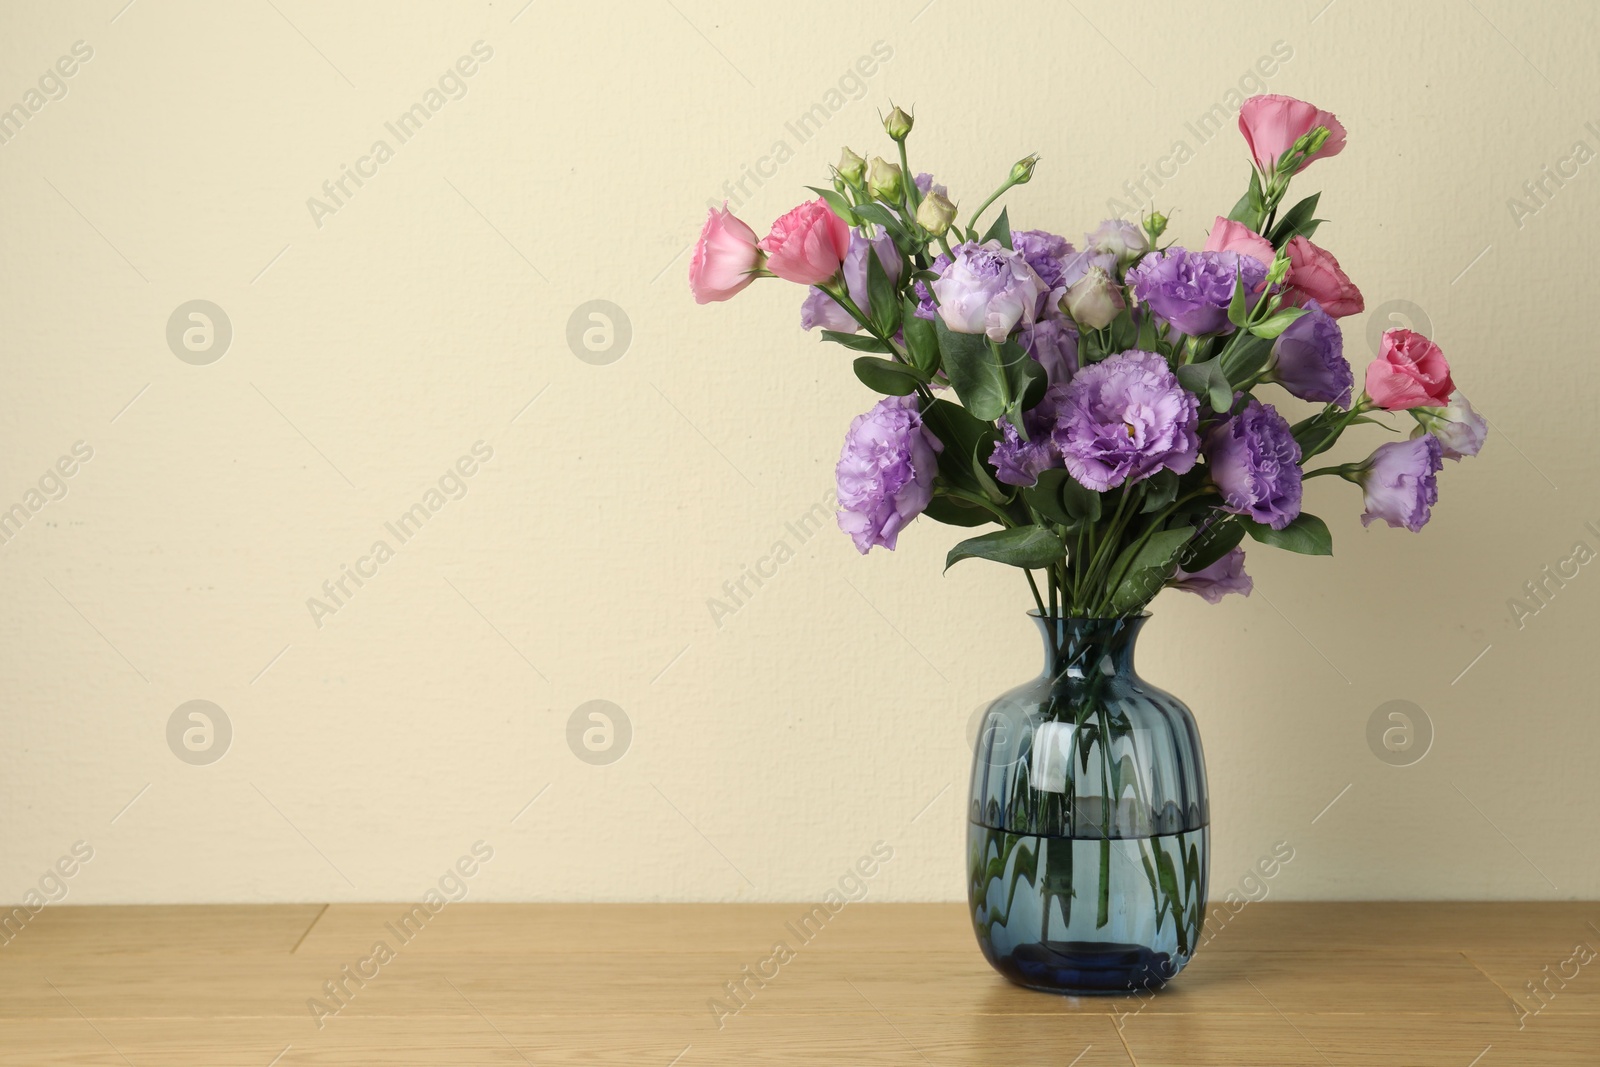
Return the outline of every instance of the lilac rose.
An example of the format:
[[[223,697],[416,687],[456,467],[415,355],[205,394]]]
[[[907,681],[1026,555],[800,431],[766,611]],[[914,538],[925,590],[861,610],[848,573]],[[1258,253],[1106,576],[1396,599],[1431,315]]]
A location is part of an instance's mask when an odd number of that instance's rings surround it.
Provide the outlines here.
[[[1128,482],[1137,482],[1165,468],[1181,474],[1193,469],[1198,453],[1198,400],[1181,386],[1162,355],[1146,351],[1129,350],[1079,370],[1066,387],[1053,438],[1071,475],[1082,485],[1100,492]]]
[[[1253,580],[1243,571],[1244,553],[1241,548],[1235,547],[1215,562],[1197,572],[1189,573],[1178,567],[1170,583],[1172,587],[1199,595],[1211,604],[1218,604],[1224,595],[1235,593],[1248,597],[1253,589]]]
[[[1303,475],[1299,465],[1302,451],[1294,439],[1290,425],[1275,409],[1252,398],[1242,411],[1209,433],[1204,446],[1209,473],[1224,499],[1224,510],[1281,530],[1300,514]]]
[[[953,261],[931,286],[939,301],[938,314],[952,332],[986,335],[990,341],[1004,342],[1019,323],[1030,324],[1036,321],[1040,296],[1048,290],[1021,253],[1004,247],[996,240],[980,244],[969,242],[956,247]]]
[[[859,552],[866,554],[874,545],[894,550],[898,532],[929,505],[941,442],[923,424],[915,397],[888,397],[851,422],[836,469],[839,527],[851,536]]]
[[[1317,301],[1311,300],[1305,305],[1306,313],[1294,321],[1274,342],[1268,380],[1280,384],[1294,397],[1320,403],[1333,403],[1342,408],[1349,408],[1353,386],[1352,369],[1343,355],[1343,337],[1336,320],[1325,312]]]
[[[842,332],[856,332],[862,327],[833,297],[813,285],[801,306],[801,328],[808,331],[816,327]],[[863,312],[870,313],[866,257],[869,241],[852,230],[849,249],[843,261],[842,268],[849,297]],[[901,257],[892,239],[878,227],[878,235],[869,242],[891,282],[898,282],[902,266]]]
[[[1365,493],[1365,511],[1361,519],[1364,527],[1381,518],[1392,527],[1403,527],[1417,533],[1431,517],[1431,506],[1438,501],[1437,474],[1442,466],[1442,446],[1431,433],[1412,439],[1381,444],[1362,466],[1356,476]]]
[[[1127,272],[1126,279],[1140,303],[1148,306],[1155,316],[1183,334],[1194,336],[1231,333],[1234,329],[1228,318],[1228,309],[1237,280],[1243,280],[1248,294],[1260,294],[1268,269],[1256,259],[1227,251],[1191,252],[1175,246],[1146,256]]]

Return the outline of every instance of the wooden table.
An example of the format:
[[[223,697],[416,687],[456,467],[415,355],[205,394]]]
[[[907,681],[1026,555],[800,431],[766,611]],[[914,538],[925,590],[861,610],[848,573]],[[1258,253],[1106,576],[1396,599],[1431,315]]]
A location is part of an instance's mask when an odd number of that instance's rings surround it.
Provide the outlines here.
[[[808,909],[801,905],[449,905],[401,924],[407,905],[139,907],[46,907],[0,949],[0,1065],[196,1065],[625,1064],[631,1067],[700,1067],[707,1064],[1098,1065],[1435,1065],[1457,1067],[1600,1063],[1600,904],[1293,904],[1251,903],[1219,927],[1173,987],[1152,998],[1061,998],[1009,986],[980,959],[961,905],[849,904],[805,943],[790,929]],[[367,964],[380,940],[397,953]],[[325,983],[342,981],[349,995],[334,999]],[[774,974],[759,987],[742,968]],[[743,1006],[724,984],[743,980]],[[781,940],[793,954],[768,963]],[[372,975],[359,985],[345,967]]]

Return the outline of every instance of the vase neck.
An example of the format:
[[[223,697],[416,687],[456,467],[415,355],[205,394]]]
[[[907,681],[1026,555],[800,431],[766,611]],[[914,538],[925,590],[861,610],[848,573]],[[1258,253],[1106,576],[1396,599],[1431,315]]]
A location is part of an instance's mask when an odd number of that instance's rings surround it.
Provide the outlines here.
[[[1137,636],[1147,619],[1148,615],[1123,618],[1044,617],[1035,612],[1029,612],[1041,632],[1045,647],[1045,672],[1047,676],[1081,678],[1093,673],[1128,675],[1134,673],[1134,649]]]

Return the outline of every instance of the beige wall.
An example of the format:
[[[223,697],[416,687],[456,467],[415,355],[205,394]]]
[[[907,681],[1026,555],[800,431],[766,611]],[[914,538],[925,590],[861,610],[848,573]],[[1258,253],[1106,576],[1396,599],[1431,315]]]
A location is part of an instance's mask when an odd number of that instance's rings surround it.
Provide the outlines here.
[[[918,108],[912,155],[970,205],[1025,151],[1044,156],[1035,181],[1011,199],[1013,218],[1075,235],[1146,166],[1167,170],[1157,200],[1190,242],[1239,196],[1247,166],[1235,131],[1203,144],[1189,126],[1282,44],[1265,85],[1338,112],[1350,147],[1303,182],[1325,191],[1321,234],[1377,308],[1428,321],[1494,431],[1482,458],[1449,468],[1426,533],[1360,528],[1355,490],[1319,479],[1307,502],[1335,531],[1333,560],[1252,552],[1258,594],[1215,607],[1169,592],[1142,642],[1144,673],[1189,701],[1202,725],[1213,791],[1214,893],[1223,895],[1281,840],[1296,856],[1271,887],[1281,897],[1588,897],[1600,892],[1596,770],[1600,565],[1587,565],[1519,628],[1507,601],[1598,533],[1594,261],[1600,163],[1591,162],[1518,219],[1507,202],[1582,143],[1600,150],[1596,15],[1587,3],[1311,3],[1009,5],[1003,24],[984,5],[667,3],[356,5],[100,1],[6,6],[0,17],[0,104],[16,103],[79,40],[94,52],[0,151],[0,325],[6,369],[0,507],[18,503],[78,441],[93,454],[1,549],[0,897],[18,900],[80,840],[94,852],[66,881],[71,902],[416,898],[479,839],[495,851],[470,884],[475,899],[777,900],[817,897],[879,839],[895,850],[870,887],[875,899],[960,898],[968,718],[980,702],[1035,672],[1040,659],[1017,575],[978,561],[939,575],[954,531],[922,522],[895,553],[861,559],[833,528],[802,543],[786,526],[824,499],[847,420],[872,402],[839,352],[797,331],[798,290],[764,283],[729,304],[697,309],[686,292],[687,247],[712,196],[784,141],[789,158],[740,210],[759,228],[798,200],[843,144],[883,150],[874,111],[892,99]],[[1368,747],[1368,719],[1391,699],[1421,707],[1436,735],[1420,763],[1390,767]],[[624,708],[633,736],[621,761],[595,767],[568,748],[568,717],[592,699]],[[168,746],[168,720],[191,699],[220,706],[233,732],[222,760],[190,766]],[[197,366],[168,347],[168,317],[194,299],[223,308],[233,333],[223,358]],[[569,317],[591,299],[622,307],[632,338],[615,363],[585,362],[568,346]],[[385,129],[480,40],[489,56],[406,144]],[[489,457],[405,544],[386,529],[479,443]],[[715,621],[707,602],[785,538],[795,552],[738,612]],[[395,551],[338,609],[315,620],[306,602],[383,539]],[[788,128],[876,49],[889,55],[807,142]],[[330,214],[306,205],[381,138],[394,152]],[[1344,321],[1352,361],[1366,362],[1371,315]]]

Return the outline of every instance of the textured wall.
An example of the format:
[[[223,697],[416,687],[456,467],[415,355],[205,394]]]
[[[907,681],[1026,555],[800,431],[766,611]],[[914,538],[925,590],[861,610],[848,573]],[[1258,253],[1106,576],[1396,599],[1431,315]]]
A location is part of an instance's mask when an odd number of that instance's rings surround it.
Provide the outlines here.
[[[417,898],[480,839],[495,850],[469,883],[474,900],[774,900],[818,897],[880,839],[894,850],[870,883],[874,899],[960,898],[968,720],[981,701],[1033,674],[1040,659],[1018,575],[978,561],[939,575],[954,530],[920,522],[893,553],[861,558],[831,525],[810,535],[848,419],[872,403],[841,352],[797,331],[798,290],[766,282],[729,304],[697,309],[686,292],[687,245],[726,182],[758,229],[797,201],[844,144],[883,151],[875,110],[892,100],[917,107],[912,159],[974,205],[1017,156],[1040,152],[1038,176],[1010,199],[1013,219],[1076,235],[1141,181],[1189,242],[1240,195],[1247,165],[1236,131],[1206,137],[1201,118],[1242,86],[1299,95],[1340,114],[1351,143],[1300,184],[1325,190],[1320,235],[1366,292],[1370,314],[1343,323],[1358,367],[1383,319],[1429,325],[1494,431],[1482,458],[1448,467],[1434,521],[1423,534],[1359,526],[1356,490],[1319,478],[1307,501],[1334,529],[1334,559],[1252,553],[1257,594],[1215,607],[1168,592],[1142,642],[1142,670],[1195,708],[1209,755],[1218,895],[1286,840],[1296,856],[1270,886],[1281,897],[1593,897],[1600,566],[1575,561],[1576,543],[1598,550],[1593,238],[1600,193],[1597,14],[1578,0],[1528,9],[1507,0],[1120,5],[926,3],[762,5],[712,1],[399,5],[98,0],[0,11],[0,105],[22,104],[0,149],[0,328],[5,362],[0,507],[24,507],[1,548],[0,896],[18,900],[39,884],[73,902]],[[1390,766],[1367,740],[1374,710],[1397,699],[1433,741],[1419,763]],[[594,700],[615,704],[608,765],[579,759]],[[735,605],[723,588],[758,564],[771,576]],[[1536,580],[1549,592],[1517,620],[1508,602]]]

